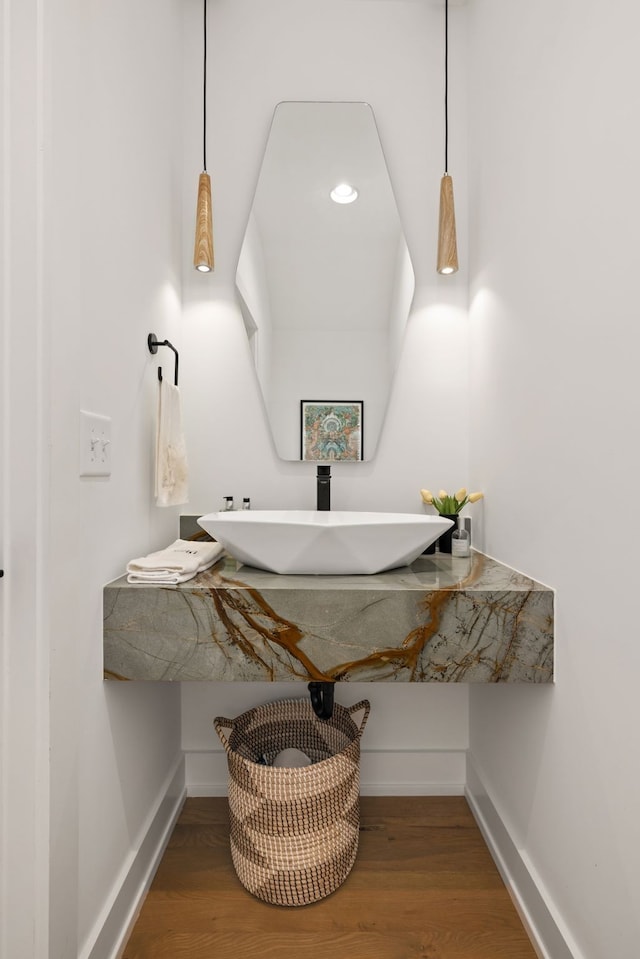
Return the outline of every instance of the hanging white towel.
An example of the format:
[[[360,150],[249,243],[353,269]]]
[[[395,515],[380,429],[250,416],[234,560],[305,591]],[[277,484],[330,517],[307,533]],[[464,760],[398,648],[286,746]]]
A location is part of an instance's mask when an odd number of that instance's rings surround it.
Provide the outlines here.
[[[191,579],[198,573],[210,568],[224,554],[224,549],[219,542],[198,543],[193,541],[177,539],[171,546],[164,549],[130,561],[127,566],[127,580],[131,583],[150,583],[174,585]]]
[[[186,449],[182,426],[181,399],[178,387],[164,379],[159,384],[159,397],[156,450],[156,481],[155,485],[156,505],[163,507],[188,503],[188,469]]]

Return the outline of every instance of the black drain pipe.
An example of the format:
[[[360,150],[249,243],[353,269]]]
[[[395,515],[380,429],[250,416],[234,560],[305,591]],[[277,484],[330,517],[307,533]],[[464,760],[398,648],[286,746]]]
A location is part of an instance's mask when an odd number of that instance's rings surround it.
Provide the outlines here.
[[[310,693],[313,709],[317,716],[322,719],[330,719],[333,713],[334,699],[334,691],[335,683],[314,681],[309,683],[308,688]]]

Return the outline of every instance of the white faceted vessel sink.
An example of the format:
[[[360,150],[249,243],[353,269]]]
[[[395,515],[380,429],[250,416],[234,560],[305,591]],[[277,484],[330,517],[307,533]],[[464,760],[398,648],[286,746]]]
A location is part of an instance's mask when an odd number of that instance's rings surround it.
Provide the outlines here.
[[[410,564],[445,531],[453,525],[452,521],[438,516],[376,512],[338,511],[250,510],[210,513],[199,518],[198,524],[224,546],[235,559],[248,565],[277,573],[296,574],[372,574]]]

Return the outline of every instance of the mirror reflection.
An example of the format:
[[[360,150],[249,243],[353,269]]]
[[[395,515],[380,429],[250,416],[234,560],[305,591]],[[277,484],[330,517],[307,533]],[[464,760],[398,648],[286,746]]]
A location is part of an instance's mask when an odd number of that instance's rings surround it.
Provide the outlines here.
[[[378,443],[414,291],[414,275],[371,106],[363,103],[283,102],[276,107],[237,269],[237,290],[276,450],[282,459],[372,459]],[[305,418],[305,411],[316,407],[325,413],[327,420]],[[353,408],[361,412],[356,434],[353,420]],[[352,416],[350,424],[340,422],[346,408]],[[332,438],[323,432],[325,421],[336,433]]]

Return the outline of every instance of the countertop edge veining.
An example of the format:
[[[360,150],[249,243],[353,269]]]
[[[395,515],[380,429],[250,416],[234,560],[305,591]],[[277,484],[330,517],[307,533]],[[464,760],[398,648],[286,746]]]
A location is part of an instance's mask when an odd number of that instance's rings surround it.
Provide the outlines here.
[[[440,554],[424,555],[408,567],[368,576],[278,575],[240,565],[229,557],[185,583],[171,586],[129,584],[124,576],[104,586],[104,673],[106,679],[158,681],[302,681],[455,682],[553,682],[553,590],[475,550],[469,559]]]

